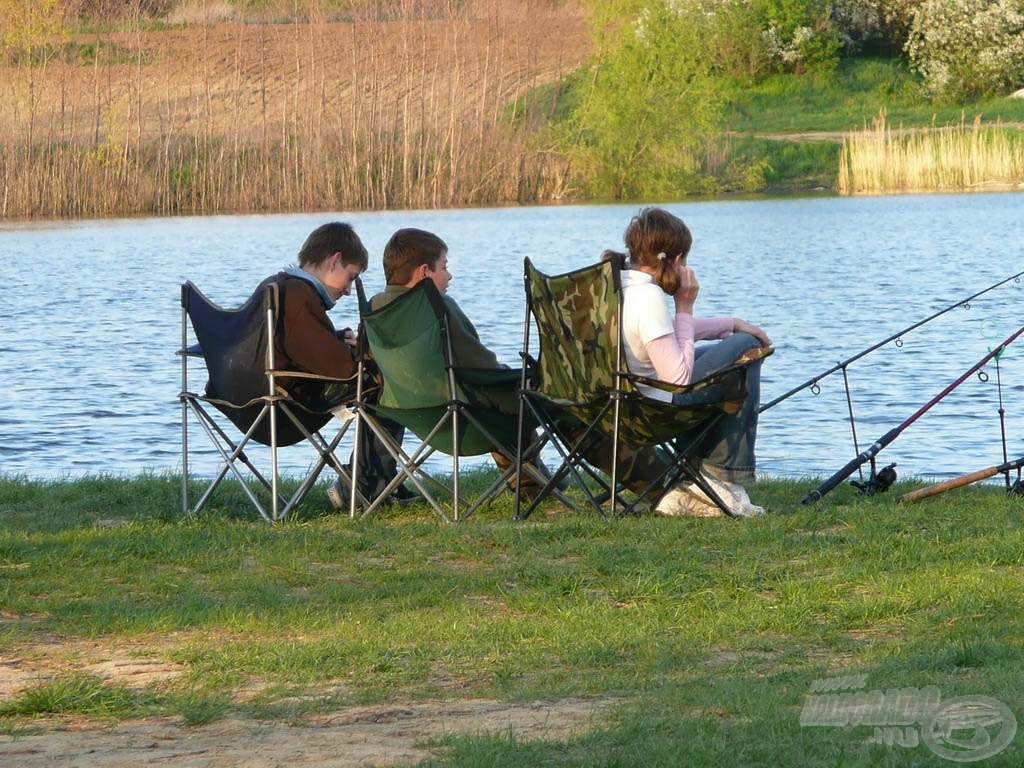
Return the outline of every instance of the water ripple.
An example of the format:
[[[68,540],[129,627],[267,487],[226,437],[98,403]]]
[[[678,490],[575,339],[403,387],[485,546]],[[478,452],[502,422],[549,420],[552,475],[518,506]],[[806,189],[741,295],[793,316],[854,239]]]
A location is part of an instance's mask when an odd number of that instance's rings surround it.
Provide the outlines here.
[[[5,378],[0,472],[33,478],[180,470],[180,358],[180,283],[191,278],[214,300],[226,306],[241,303],[259,280],[290,262],[307,233],[332,215],[304,214],[58,223],[44,228],[0,226],[0,253],[9,279],[0,367]],[[769,330],[778,348],[762,369],[762,402],[767,402],[902,329],[1020,270],[1022,233],[1019,193],[1006,194],[797,199],[684,203],[666,206],[686,219],[696,238],[690,260],[700,279],[699,314],[743,316]],[[760,415],[758,468],[766,474],[799,477],[832,473],[856,455],[852,426],[861,448],[908,418],[1019,326],[1023,286],[1012,282],[942,316],[846,367],[856,422],[851,426],[842,373],[822,379],[818,396],[804,389]],[[622,231],[639,206],[612,205],[347,214],[372,254],[364,282],[370,294],[383,287],[379,253],[394,230],[407,225],[431,229],[447,240],[454,280],[449,291],[473,319],[483,339],[509,365],[518,365],[524,312],[522,289],[523,258],[529,256],[543,270],[555,274],[595,261],[605,248],[622,248]],[[902,476],[956,474],[1003,460],[996,369],[989,365],[987,383],[973,376],[903,431],[879,458],[898,463]],[[1024,454],[1024,342],[1007,350],[998,362],[1008,452]],[[77,274],[57,303],[37,258],[43,252],[76,252]],[[283,450],[284,471],[297,473],[310,465],[308,449]],[[358,324],[354,301],[344,298],[332,313],[338,327]],[[245,253],[245,259],[222,258],[223,253]],[[197,457],[216,461],[211,448]]]

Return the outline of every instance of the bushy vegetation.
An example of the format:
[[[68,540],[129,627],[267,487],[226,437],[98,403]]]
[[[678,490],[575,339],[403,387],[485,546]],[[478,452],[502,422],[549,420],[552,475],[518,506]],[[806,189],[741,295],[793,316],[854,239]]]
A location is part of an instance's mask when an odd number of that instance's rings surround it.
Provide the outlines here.
[[[132,0],[126,4],[107,0],[0,0],[0,66],[6,65],[10,128],[0,130],[0,216],[91,216],[353,208],[426,207],[548,202],[557,199],[667,199],[695,195],[838,187],[841,135],[867,127],[883,113],[893,128],[942,128],[978,118],[987,123],[1022,119],[1024,102],[1002,98],[1024,84],[1024,0],[584,0],[592,31],[592,55],[583,67],[510,102],[495,87],[449,86],[409,37],[400,78],[426,107],[411,109],[401,88],[386,85],[362,59],[349,70],[355,96],[346,96],[305,53],[330,21],[442,22],[455,40],[469,19],[490,12],[483,0],[300,0]],[[127,89],[153,92],[142,71],[155,54],[138,32],[154,25],[193,27],[197,51],[206,49],[208,24],[229,19],[240,29],[250,22],[310,22],[294,34],[295,90],[282,105],[264,101],[259,115],[223,126],[222,105],[243,104],[245,91],[166,93],[155,115],[151,103],[122,103],[102,67],[133,62]],[[544,49],[543,20],[523,37],[506,39],[500,22],[490,30],[487,70],[500,71],[503,46]],[[456,46],[443,52],[453,77],[478,77],[480,65]],[[262,36],[253,87],[266,94],[274,65],[265,56]],[[67,73],[86,63],[94,84],[77,88]],[[199,54],[194,64],[196,82],[211,74]],[[234,72],[243,72],[244,47],[239,33]],[[339,113],[353,116],[350,124],[332,120]],[[836,131],[833,137],[791,136]],[[241,130],[259,123],[258,137]]]
[[[748,141],[740,154],[730,152],[731,141],[722,137],[724,127],[735,128],[734,116],[744,117],[744,105],[754,105],[749,93],[769,94],[768,84],[783,82],[797,97],[798,114],[819,121],[837,105],[855,106],[837,129],[849,130],[892,106],[933,109],[945,103],[1005,95],[1024,84],[1024,0],[758,0],[590,0],[597,45],[580,83],[580,96],[566,124],[572,128],[563,138],[592,194],[620,197],[662,196],[668,188],[700,192],[763,190],[775,176],[776,152],[755,156]],[[884,53],[894,74],[872,82],[874,108],[857,111],[862,102],[835,94],[851,83],[833,87],[837,72],[855,70],[849,65],[867,53]],[[752,130],[766,131],[761,112],[747,112]],[[828,93],[827,101],[801,106],[798,101],[817,92]],[[780,130],[806,130],[813,126],[789,124]],[[787,98],[777,92],[764,101]]]
[[[699,183],[700,159],[707,145],[717,133],[722,99],[716,85],[712,66],[700,43],[708,34],[708,19],[684,12],[666,3],[637,3],[632,0],[612,0],[595,4],[592,21],[597,51],[589,75],[579,80],[578,101],[565,124],[564,146],[587,183],[587,193],[625,198],[664,193]]]
[[[949,100],[1006,94],[1024,85],[1024,0],[925,0],[915,14],[906,47],[911,63],[920,74],[926,91],[934,97]]]
[[[0,28],[0,62],[4,58],[12,59],[30,54],[36,47],[44,45],[59,46],[65,39],[68,33],[61,0],[37,0],[31,3],[14,0],[0,0],[0,17],[4,20]]]

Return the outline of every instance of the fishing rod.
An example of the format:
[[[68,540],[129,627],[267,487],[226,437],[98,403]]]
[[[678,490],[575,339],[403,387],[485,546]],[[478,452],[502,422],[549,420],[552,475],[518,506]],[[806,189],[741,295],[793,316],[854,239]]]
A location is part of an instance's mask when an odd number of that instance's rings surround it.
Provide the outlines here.
[[[851,364],[884,346],[892,342],[896,342],[897,346],[902,346],[901,337],[958,307],[969,309],[969,303],[979,297],[1010,281],[1020,282],[1024,269],[1016,274],[999,281],[987,287],[936,312],[924,319],[914,323],[833,366],[827,370],[809,379],[765,404],[761,405],[758,412],[762,413],[777,404],[787,399],[793,395],[809,387],[817,394],[816,388],[820,380],[838,371],[846,369]]]
[[[903,422],[889,431],[823,483],[816,489],[805,496],[801,502],[806,505],[820,499],[869,460],[874,467],[874,457],[884,448],[891,443],[907,428],[993,358],[1000,354],[1003,350],[1024,333],[1024,325],[991,351]]]
[[[1000,359],[1001,355],[995,355],[995,362],[997,382],[998,404],[998,411],[1000,427],[1003,463],[1008,463],[1008,456],[1006,432],[1005,417],[1005,409],[1003,403],[1000,367]],[[1006,492],[1011,494],[1011,486],[1008,469],[1005,475]]]
[[[1008,480],[1010,471],[1024,467],[1024,456],[1017,459],[984,469],[962,475],[936,484],[901,495],[898,500],[904,502],[911,502],[926,498],[994,476],[1000,473],[1004,473]],[[1021,484],[1019,480],[1013,486],[1007,485],[1007,495],[1021,495]]]

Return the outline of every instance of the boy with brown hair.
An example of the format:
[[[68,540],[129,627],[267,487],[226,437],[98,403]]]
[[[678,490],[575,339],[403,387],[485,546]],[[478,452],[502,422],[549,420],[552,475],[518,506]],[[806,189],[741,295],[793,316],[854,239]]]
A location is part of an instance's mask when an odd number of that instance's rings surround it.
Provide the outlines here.
[[[377,309],[391,303],[424,280],[429,279],[433,282],[442,298],[446,311],[454,364],[460,367],[481,369],[508,368],[481,340],[477,329],[455,300],[448,295],[447,291],[453,277],[448,267],[448,246],[438,235],[421,229],[405,228],[395,231],[385,247],[382,260],[387,284],[384,290],[371,298],[371,308]],[[518,393],[514,391],[487,394],[490,404],[498,412],[514,416],[518,415],[520,406]],[[502,472],[511,465],[501,453],[493,452],[492,457]],[[541,474],[549,474],[538,458],[534,463]],[[533,480],[524,476],[524,491]],[[509,446],[514,454],[516,446]]]
[[[448,268],[448,248],[445,242],[435,234],[421,229],[405,228],[395,231],[385,247],[382,260],[387,285],[384,290],[371,298],[371,307],[376,309],[387,305],[425,279],[432,280],[442,297],[447,311],[455,364],[466,368],[508,368],[499,362],[496,355],[483,344],[475,327],[453,298],[446,294],[453,277]],[[509,405],[508,413],[518,413],[518,398]]]
[[[357,368],[353,353],[356,335],[348,328],[337,331],[328,314],[340,298],[350,294],[352,284],[368,266],[367,250],[350,224],[332,221],[318,227],[309,234],[298,253],[298,265],[290,265],[259,283],[258,291],[273,283],[278,285],[280,323],[275,332],[275,359],[279,368],[349,380],[352,382],[325,382],[300,378],[281,380],[282,384],[298,402],[312,408],[328,408],[354,396]]]
[[[358,368],[353,353],[357,338],[350,328],[336,329],[328,314],[340,298],[350,295],[353,283],[368,268],[368,251],[351,225],[340,222],[328,222],[314,229],[307,237],[297,254],[297,265],[290,265],[261,282],[259,289],[277,283],[279,300],[279,322],[275,334],[275,364],[282,369],[315,374],[346,380],[326,382],[298,377],[280,377],[279,382],[299,403],[316,410],[330,409],[354,398]],[[367,498],[372,498],[394,477],[395,468],[383,444],[364,438],[359,451],[360,492]],[[341,483],[340,478],[327,494],[336,508],[348,508],[348,497],[337,499],[332,491]]]

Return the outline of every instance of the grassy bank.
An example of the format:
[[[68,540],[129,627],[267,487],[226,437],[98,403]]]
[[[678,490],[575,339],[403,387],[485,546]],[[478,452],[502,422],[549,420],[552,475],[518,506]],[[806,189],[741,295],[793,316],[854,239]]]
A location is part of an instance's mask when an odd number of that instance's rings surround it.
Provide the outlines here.
[[[765,481],[752,494],[774,514],[752,521],[635,518],[607,521],[548,508],[521,524],[511,524],[508,498],[461,525],[442,525],[426,507],[357,522],[330,513],[316,493],[297,517],[274,527],[254,520],[234,500],[197,519],[179,520],[179,480],[170,476],[131,480],[95,478],[69,482],[0,481],[0,635],[9,683],[0,703],[0,728],[11,737],[61,727],[82,720],[170,716],[181,726],[232,718],[291,724],[357,703],[458,699],[539,700],[608,698],[613,704],[588,731],[567,739],[524,739],[511,728],[499,734],[451,737],[438,741],[436,765],[760,765],[843,766],[943,764],[927,747],[872,744],[872,726],[801,726],[801,712],[816,680],[864,674],[864,691],[937,686],[944,699],[977,694],[998,699],[1022,718],[1024,530],[1019,499],[1007,499],[997,487],[966,487],[917,504],[897,505],[896,496],[912,486],[904,482],[884,495],[863,498],[844,485],[810,508],[799,501],[817,482]],[[140,687],[99,665],[114,659],[142,660],[167,670],[163,679]],[[1017,766],[1024,760],[1020,738],[984,765]]]
[[[827,189],[845,194],[966,190],[991,187],[1014,188],[1024,183],[1024,164],[1019,161],[1024,138],[1024,99],[990,99],[968,104],[933,104],[921,98],[915,79],[904,63],[895,59],[863,58],[843,60],[833,78],[777,76],[736,92],[730,99],[724,122],[729,132],[729,154],[736,162],[750,166],[760,161],[765,168],[763,190]]]

